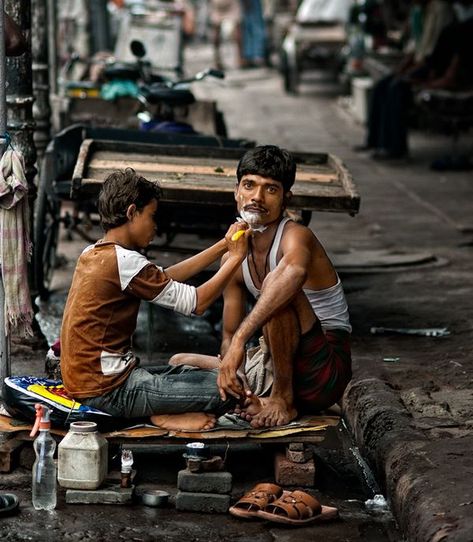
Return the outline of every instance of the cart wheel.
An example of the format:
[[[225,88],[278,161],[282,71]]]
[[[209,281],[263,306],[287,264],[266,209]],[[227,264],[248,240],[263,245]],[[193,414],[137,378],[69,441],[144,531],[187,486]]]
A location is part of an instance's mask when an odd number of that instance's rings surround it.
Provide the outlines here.
[[[46,183],[40,184],[36,205],[36,209],[34,225],[34,271],[38,293],[42,300],[46,300],[49,296],[51,284],[56,262],[56,254],[58,242],[60,220],[61,204],[53,194],[51,188],[51,181],[47,179]]]
[[[280,55],[280,68],[283,79],[284,86],[284,90],[289,94],[297,94],[298,92],[299,76],[298,72],[297,67],[294,63],[290,63],[286,51],[282,48]]]

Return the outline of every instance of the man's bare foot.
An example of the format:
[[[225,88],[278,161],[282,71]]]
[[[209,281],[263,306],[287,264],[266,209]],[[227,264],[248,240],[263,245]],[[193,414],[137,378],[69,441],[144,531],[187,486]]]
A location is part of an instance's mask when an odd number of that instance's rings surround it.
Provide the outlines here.
[[[210,430],[215,426],[216,418],[213,414],[209,414],[200,412],[194,412],[190,413],[175,414],[163,415],[155,415],[151,416],[151,423],[161,428],[169,430],[186,431],[199,431]]]
[[[265,403],[260,412],[253,416],[251,421],[251,425],[256,428],[280,426],[289,423],[297,417],[297,412],[295,408],[289,405],[282,399],[269,397],[265,399]]]
[[[236,406],[233,412],[241,418],[249,422],[261,411],[266,403],[267,398],[262,398],[257,396],[248,389],[245,393],[246,397],[242,404]]]

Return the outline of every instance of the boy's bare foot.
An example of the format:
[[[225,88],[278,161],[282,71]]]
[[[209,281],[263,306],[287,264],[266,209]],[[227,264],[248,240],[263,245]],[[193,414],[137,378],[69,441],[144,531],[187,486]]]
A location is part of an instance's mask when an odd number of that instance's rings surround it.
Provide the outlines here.
[[[177,366],[182,365],[186,365],[196,367],[203,369],[217,369],[220,365],[220,361],[219,357],[200,354],[186,353],[179,353],[172,356],[169,361],[169,365]]]
[[[267,398],[261,398],[257,396],[252,392],[250,390],[246,390],[245,395],[246,395],[245,399],[241,405],[237,405],[234,410],[234,413],[246,421],[251,422],[254,416],[260,412],[264,406]]]
[[[289,405],[282,399],[269,397],[265,399],[265,403],[261,409],[260,412],[253,416],[251,421],[251,425],[256,428],[280,426],[289,423],[297,417],[297,412],[295,408]]]
[[[163,415],[155,415],[151,416],[151,423],[161,428],[169,430],[186,431],[200,431],[212,429],[215,426],[216,418],[213,414],[209,414],[200,412],[194,412],[190,413],[175,414]]]

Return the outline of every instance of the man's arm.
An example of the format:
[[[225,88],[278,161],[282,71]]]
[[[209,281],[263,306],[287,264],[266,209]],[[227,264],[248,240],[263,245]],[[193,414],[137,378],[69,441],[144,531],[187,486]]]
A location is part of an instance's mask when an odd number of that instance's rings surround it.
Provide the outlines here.
[[[226,354],[234,334],[244,319],[246,310],[246,292],[242,277],[241,268],[233,276],[223,293],[224,302],[223,315],[223,320],[222,341],[220,353],[222,357]]]
[[[305,228],[294,230],[286,237],[282,258],[275,269],[267,275],[263,283],[261,295],[253,309],[246,317],[233,335],[230,345],[222,360],[222,364],[219,375],[218,384],[222,398],[226,398],[226,393],[236,396],[241,395],[241,386],[236,376],[236,372],[243,361],[245,344],[257,330],[261,328],[270,318],[294,299],[301,290],[307,278],[308,269],[311,259],[311,249],[313,242],[312,233]]]

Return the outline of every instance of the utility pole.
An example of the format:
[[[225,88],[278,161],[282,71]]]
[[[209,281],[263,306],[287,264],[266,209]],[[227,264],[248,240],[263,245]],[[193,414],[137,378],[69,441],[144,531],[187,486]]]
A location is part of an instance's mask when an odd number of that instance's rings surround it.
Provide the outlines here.
[[[5,151],[7,142],[6,135],[6,72],[5,51],[5,34],[4,11],[4,0],[0,0],[0,159]],[[5,331],[5,323],[6,319],[5,308],[5,293],[3,285],[3,278],[0,273],[0,381],[3,383],[4,378],[10,374],[10,362],[9,341]]]
[[[32,65],[33,89],[35,100],[33,107],[33,116],[36,125],[34,135],[34,140],[39,160],[43,155],[50,138],[50,124],[51,110],[49,96],[48,42],[48,19],[47,0],[31,0],[31,18],[32,22],[31,26],[32,32],[31,38],[32,48]]]
[[[32,63],[31,44],[31,0],[5,0],[5,10],[15,21],[19,26],[28,43],[27,51],[18,57],[7,57],[6,62],[7,118],[7,130],[10,134],[13,147],[23,155],[25,162],[25,173],[28,184],[28,193],[29,207],[32,215],[34,202],[36,198],[37,190],[34,182],[36,174],[36,149],[33,136],[35,126],[33,115]]]

